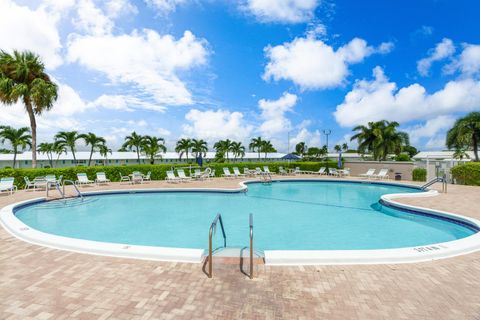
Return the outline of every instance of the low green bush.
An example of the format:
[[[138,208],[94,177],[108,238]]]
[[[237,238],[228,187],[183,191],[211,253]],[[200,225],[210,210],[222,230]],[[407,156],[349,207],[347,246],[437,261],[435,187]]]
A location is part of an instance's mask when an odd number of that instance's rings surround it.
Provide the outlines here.
[[[412,172],[412,177],[413,181],[426,181],[427,175],[427,170],[423,168],[414,168]]]
[[[87,174],[88,178],[92,180],[96,179],[96,172],[105,172],[107,178],[114,182],[120,181],[120,174],[124,176],[130,174],[134,171],[139,171],[145,174],[150,170],[152,180],[164,180],[166,176],[166,171],[173,169],[171,168],[188,167],[188,165],[182,164],[157,164],[153,165],[145,164],[140,165],[114,166],[71,167],[65,168],[41,168],[33,169],[29,168],[11,169],[0,169],[0,178],[5,177],[15,177],[15,183],[19,189],[24,188],[25,184],[24,177],[28,177],[31,181],[36,177],[48,175],[54,175],[58,176],[62,175],[64,180],[77,180],[77,173],[83,172]],[[259,167],[263,170],[263,166],[267,165],[272,172],[278,172],[278,167],[282,166],[286,168],[291,168],[300,167],[301,170],[318,171],[320,167],[327,166],[326,162],[231,162],[227,163],[205,163],[204,168],[209,167],[214,170],[217,177],[222,176],[224,167],[238,167],[242,172],[245,167],[252,169]],[[328,161],[328,167],[332,168],[337,167],[337,161]]]
[[[403,161],[411,161],[410,155],[405,153],[401,153],[403,154],[399,154],[393,159],[396,161],[402,162]]]
[[[467,162],[467,163],[453,167],[451,171],[453,177],[456,181],[456,183],[460,184],[480,186],[480,162]]]

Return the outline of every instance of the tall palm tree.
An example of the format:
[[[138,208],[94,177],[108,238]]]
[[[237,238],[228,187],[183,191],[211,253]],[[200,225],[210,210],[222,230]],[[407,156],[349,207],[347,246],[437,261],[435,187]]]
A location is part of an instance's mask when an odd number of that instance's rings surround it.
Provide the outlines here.
[[[86,146],[90,145],[91,148],[89,157],[88,166],[90,166],[92,157],[95,150],[99,149],[102,146],[106,144],[106,140],[102,137],[100,137],[91,132],[88,132],[90,133],[80,135],[80,136],[85,142]]]
[[[262,147],[262,146],[264,142],[261,137],[256,137],[258,138],[252,138],[250,143],[249,145],[249,149],[254,152],[258,152],[258,157],[260,160],[260,155]]]
[[[375,160],[386,160],[387,156],[392,153],[399,154],[402,150],[403,147],[409,145],[408,133],[397,131],[398,123],[384,120],[376,122],[369,122],[367,126],[359,125],[352,130],[358,132],[350,138],[358,141],[358,152],[362,154],[368,153],[372,153]]]
[[[214,147],[217,152],[222,154],[228,162],[229,158],[228,159],[229,154],[227,154],[231,151],[232,147],[232,141],[228,139],[224,140],[221,140],[215,143],[214,146]]]
[[[65,145],[60,144],[54,141],[52,151],[53,152],[57,155],[55,162],[55,166],[59,167],[58,166],[58,162],[61,155],[63,153],[67,154],[67,149]]]
[[[461,148],[457,148],[454,153],[453,156],[454,160],[455,159],[463,160],[464,158],[469,159],[470,157],[468,153],[467,153],[465,149]]]
[[[82,139],[81,135],[76,131],[63,131],[59,132],[54,136],[55,142],[59,147],[60,148],[68,148],[72,154],[74,160],[75,166],[76,164],[76,142],[81,139]]]
[[[267,153],[275,152],[277,151],[273,146],[271,142],[272,141],[266,140],[267,141],[263,141],[261,146],[259,150],[265,154],[265,160],[267,157]]]
[[[236,161],[237,157],[243,158],[245,155],[246,148],[242,144],[241,142],[232,142],[230,150],[232,152],[235,159]]]
[[[192,147],[192,140],[188,138],[183,138],[179,140],[178,140],[176,144],[175,150],[178,154],[179,152],[179,158],[181,161],[182,156],[185,155],[188,163],[188,156],[189,152]]]
[[[192,139],[192,146],[191,151],[195,156],[196,158],[200,158],[205,157],[208,150],[208,146],[207,142],[201,139]]]
[[[338,153],[342,150],[342,147],[341,146],[337,144],[337,145],[334,146],[334,150]]]
[[[306,154],[308,148],[305,142],[299,142],[295,147],[295,153],[300,156],[302,156]]]
[[[109,153],[112,154],[112,150],[105,144],[101,145],[100,145],[98,149],[99,149],[99,154],[105,158],[104,164],[105,166],[108,160],[108,158],[107,157]]]
[[[155,158],[161,158],[160,152],[166,152],[166,146],[164,145],[165,139],[160,137],[160,138],[154,136],[150,136],[146,135],[148,136],[144,136],[143,141],[141,147],[142,152],[149,158],[150,162],[150,164],[154,164]]]
[[[18,129],[8,126],[0,126],[0,141],[2,144],[7,140],[12,147],[14,156],[13,161],[13,169],[16,165],[16,158],[19,150],[24,151],[28,147],[32,148],[32,137],[30,134],[30,129],[27,127],[23,127]]]
[[[31,131],[32,167],[36,169],[37,163],[37,131],[36,133],[37,125],[35,116],[51,109],[58,96],[58,87],[45,72],[45,68],[38,55],[28,51],[20,52],[15,50],[12,55],[4,51],[0,51],[0,102],[9,105],[15,104],[18,100],[22,101],[29,117]]]
[[[131,151],[135,150],[137,154],[137,161],[140,165],[140,153],[143,140],[144,137],[138,134],[134,131],[131,134],[125,137],[125,141],[123,145],[122,146],[121,150],[127,150]]]
[[[347,150],[348,152],[348,144],[347,143],[343,143],[341,147],[342,147],[342,151],[346,152]]]
[[[53,168],[53,154],[55,146],[54,147],[55,144],[54,143],[50,143],[44,142],[39,144],[37,150],[39,153],[46,154],[50,164],[50,167]]]
[[[453,148],[458,149],[463,149],[472,148],[475,156],[475,161],[478,162],[479,158],[478,150],[480,142],[480,112],[472,112],[463,117],[457,120],[454,125],[447,133],[446,144],[449,149]]]

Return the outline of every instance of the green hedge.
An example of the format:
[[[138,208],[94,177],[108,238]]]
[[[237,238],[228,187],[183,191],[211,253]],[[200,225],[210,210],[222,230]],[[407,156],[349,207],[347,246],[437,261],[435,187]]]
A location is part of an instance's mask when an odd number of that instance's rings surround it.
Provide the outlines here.
[[[58,176],[63,175],[63,179],[77,181],[77,173],[86,172],[89,179],[94,180],[96,176],[96,172],[105,172],[108,179],[114,182],[120,180],[120,174],[124,176],[130,174],[134,171],[139,171],[145,174],[149,171],[153,172],[151,176],[152,180],[163,180],[166,176],[166,172],[172,168],[183,167],[188,167],[188,165],[182,164],[162,164],[146,165],[111,166],[74,167],[64,168],[41,168],[33,169],[29,168],[13,169],[0,169],[0,177],[15,177],[15,183],[19,189],[25,186],[24,178],[25,176],[32,180],[36,177],[52,174]],[[319,167],[326,166],[326,162],[231,162],[229,163],[205,163],[204,168],[209,167],[215,170],[217,178],[223,174],[223,167],[237,167],[243,172],[244,167],[251,169],[261,167],[263,171],[263,166],[267,165],[272,172],[278,172],[278,167],[281,166],[294,168],[298,166],[302,170],[318,171]],[[337,167],[337,162],[330,161],[328,164],[329,167]],[[188,170],[185,172],[188,174]]]
[[[426,181],[427,175],[427,170],[423,168],[414,168],[412,172],[412,177],[413,181]]]
[[[469,162],[464,164],[453,167],[451,171],[453,178],[457,180],[455,181],[459,184],[471,185],[480,186],[480,162]]]

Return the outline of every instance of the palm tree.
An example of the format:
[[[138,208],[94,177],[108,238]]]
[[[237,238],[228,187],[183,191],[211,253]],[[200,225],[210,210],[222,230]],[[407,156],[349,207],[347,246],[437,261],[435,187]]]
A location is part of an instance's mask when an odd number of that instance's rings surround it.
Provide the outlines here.
[[[32,148],[32,137],[30,134],[30,129],[27,127],[23,127],[18,129],[8,126],[0,126],[0,141],[2,144],[7,140],[11,144],[13,151],[14,156],[13,161],[13,168],[15,168],[16,163],[16,159],[19,149],[23,151],[28,147]]]
[[[273,147],[272,143],[268,140],[264,141],[263,141],[261,146],[260,149],[265,155],[265,160],[267,157],[267,153],[276,152],[277,150]]]
[[[337,144],[337,145],[334,146],[334,150],[338,153],[342,150],[342,147],[341,146]]]
[[[454,153],[453,156],[454,160],[455,159],[463,160],[463,158],[469,159],[470,157],[468,153],[467,153],[465,149],[461,148],[457,148]]]
[[[58,162],[61,154],[63,153],[67,154],[67,150],[65,146],[54,141],[52,151],[53,152],[57,155],[57,157],[55,161],[55,166],[58,166]]]
[[[90,133],[80,135],[80,136],[85,142],[86,146],[90,145],[91,146],[88,164],[88,166],[90,166],[92,157],[95,150],[106,144],[106,140],[102,137],[100,137],[91,132],[88,132]]]
[[[81,135],[79,135],[77,131],[61,131],[56,134],[54,138],[55,139],[55,143],[60,147],[58,148],[69,148],[74,160],[75,166],[76,164],[76,154],[75,156],[76,148],[76,141],[82,139]]]
[[[53,168],[53,161],[54,143],[49,143],[45,142],[39,144],[37,150],[39,153],[46,154],[50,164],[50,167]]]
[[[472,148],[475,156],[475,161],[478,162],[479,158],[478,149],[480,141],[480,112],[472,112],[463,117],[457,120],[454,125],[447,133],[446,144],[449,149],[453,148],[458,149],[463,149]]]
[[[343,143],[341,147],[342,147],[342,151],[346,152],[347,150],[348,152],[348,144],[347,143]]]
[[[205,157],[208,150],[208,146],[207,142],[201,139],[193,139],[192,142],[192,146],[191,151],[195,156],[196,158],[200,158]]]
[[[384,120],[376,122],[369,122],[367,126],[360,125],[354,128],[353,131],[358,131],[355,135],[351,137],[351,140],[358,140],[358,152],[362,154],[372,152],[374,160],[386,160],[387,156],[392,153],[399,154],[401,153],[403,147],[409,145],[409,141],[408,134],[404,132],[400,132],[395,129],[400,125],[396,122],[391,122]]]
[[[150,162],[150,164],[154,164],[155,158],[161,157],[160,152],[166,152],[166,146],[164,145],[165,139],[160,137],[160,138],[153,136],[148,136],[148,135],[143,137],[143,141],[141,147],[142,152],[149,158]]]
[[[305,142],[299,142],[295,147],[295,153],[300,156],[302,156],[306,154],[308,148]]]
[[[214,147],[217,152],[217,153],[221,154],[225,157],[227,161],[229,160],[228,155],[232,148],[232,141],[228,139],[224,140],[221,140],[215,143],[214,146]]]
[[[188,163],[188,156],[189,152],[192,147],[192,140],[188,138],[183,138],[179,140],[178,140],[176,144],[175,150],[178,154],[179,152],[179,157],[180,161],[182,157],[185,153],[185,155]]]
[[[249,145],[249,149],[254,152],[257,151],[258,153],[258,157],[260,160],[260,155],[262,147],[262,146],[264,142],[261,137],[256,137],[258,138],[252,138],[250,143]]]
[[[108,160],[107,155],[108,157],[108,153],[112,154],[112,150],[105,144],[101,145],[100,145],[98,149],[101,156],[105,157],[104,165],[106,165],[106,164]]]
[[[140,165],[140,154],[141,148],[143,141],[144,136],[138,135],[134,130],[130,135],[125,137],[125,141],[120,150],[128,150],[133,151],[134,149],[137,154],[137,160]]]
[[[241,142],[232,142],[230,150],[233,154],[236,161],[237,157],[243,158],[245,155],[245,150],[246,150],[245,146],[243,146]]]
[[[11,105],[21,100],[24,105],[30,120],[31,135],[32,163],[32,167],[36,169],[37,161],[37,142],[36,121],[35,116],[51,109],[58,96],[58,87],[44,71],[45,69],[44,65],[40,60],[39,56],[29,51],[19,52],[15,50],[12,55],[4,51],[0,51],[0,102]]]

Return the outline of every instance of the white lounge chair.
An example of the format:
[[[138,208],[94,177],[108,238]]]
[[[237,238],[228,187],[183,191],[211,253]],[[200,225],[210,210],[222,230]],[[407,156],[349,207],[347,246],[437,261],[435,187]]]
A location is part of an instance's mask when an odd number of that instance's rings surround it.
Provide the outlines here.
[[[180,178],[175,176],[174,171],[170,170],[165,172],[167,175],[165,179],[167,182],[177,183],[175,182],[180,182],[181,180]]]
[[[381,169],[378,174],[374,174],[372,177],[376,179],[387,179],[388,181],[389,177],[388,173],[389,169]]]
[[[360,177],[369,178],[370,178],[375,175],[375,169],[373,168],[371,168],[366,171],[368,172],[359,175]]]
[[[24,189],[26,190],[32,188],[35,192],[36,186],[36,184],[34,182],[30,181],[30,179],[29,178],[25,176],[24,179],[25,183],[25,187]]]
[[[279,166],[278,170],[278,174],[281,175],[287,175],[288,173],[284,168],[283,166]]]
[[[143,177],[143,181],[151,181],[151,171],[148,171],[146,175],[144,176]]]
[[[209,175],[209,178],[215,178],[216,176],[215,169],[212,169]]]
[[[342,174],[342,176],[349,176],[351,175],[351,171],[350,168],[344,168]]]
[[[205,180],[210,178],[212,173],[212,169],[208,168],[207,167],[203,173],[200,172],[200,175],[196,177],[198,178],[197,179],[201,180]],[[214,172],[213,173],[214,175]]]
[[[202,179],[200,178],[204,175],[203,174],[200,169],[194,169],[193,178],[196,179]]]
[[[132,184],[139,183],[143,183],[143,178],[144,176],[141,172],[137,171],[133,171],[131,175],[131,180]]]
[[[183,169],[177,169],[177,172],[178,176],[181,180],[182,181],[187,182],[192,180],[192,178],[188,176],[187,177]]]
[[[242,174],[239,169],[238,167],[233,167],[233,174],[237,177],[242,177],[246,175],[244,174]]]
[[[256,167],[255,170],[254,175],[259,175],[263,174],[263,172],[260,167]]]
[[[97,172],[95,182],[97,185],[105,183],[105,184],[110,182],[110,181],[106,176],[105,172]]]
[[[75,181],[76,186],[77,185],[86,185],[96,183],[93,181],[88,179],[88,177],[86,173],[77,173],[77,179],[79,180]]]
[[[224,167],[223,170],[224,173],[222,175],[223,177],[228,178],[235,178],[236,176],[230,172],[229,168],[228,167]]]
[[[311,171],[311,174],[320,175],[324,175],[328,174],[326,172],[326,167],[322,167],[317,171]]]
[[[333,168],[329,169],[328,175],[339,177],[340,175],[340,174],[337,170],[336,168]]]
[[[251,177],[255,175],[255,171],[251,170],[246,167],[244,167],[244,175],[247,176]]]
[[[12,195],[14,191],[17,191],[17,187],[14,184],[14,177],[5,177],[0,179],[0,192],[4,192],[2,191],[8,192]]]
[[[267,173],[272,175],[273,173],[270,171],[268,166],[263,166],[264,172],[265,173]]]
[[[130,177],[128,176],[123,176],[121,172],[119,173],[120,177],[120,182],[126,182],[130,183],[131,181]]]

